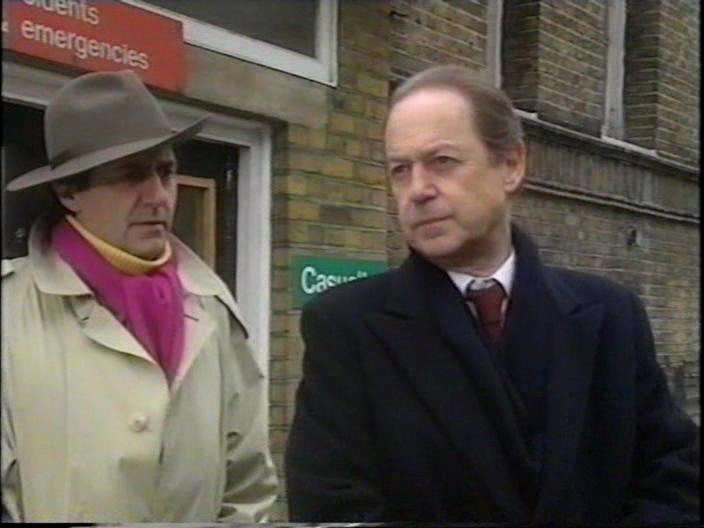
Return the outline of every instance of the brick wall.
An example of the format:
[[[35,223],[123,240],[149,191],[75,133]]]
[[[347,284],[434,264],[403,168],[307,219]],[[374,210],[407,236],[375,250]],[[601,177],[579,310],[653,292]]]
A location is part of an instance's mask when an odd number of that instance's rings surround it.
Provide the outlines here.
[[[656,149],[661,156],[695,166],[699,163],[699,103],[700,61],[699,2],[692,0],[629,0],[627,4],[626,44],[624,104],[627,140],[647,148]]]
[[[402,79],[435,64],[456,64],[479,70],[486,69],[487,23],[487,2],[437,0],[431,1],[405,0],[390,0],[392,54],[391,59],[391,76],[394,81]]]
[[[504,8],[502,57],[503,87],[514,100],[518,108],[532,112],[537,112],[541,119],[599,136],[604,116],[607,38],[606,25],[606,0],[532,0],[524,2],[507,1]]]
[[[301,255],[331,256],[386,261],[387,195],[382,137],[388,87],[390,57],[388,7],[384,2],[369,1],[339,2],[339,26],[338,87],[329,90],[327,122],[316,128],[290,124],[281,126],[276,132],[274,143],[271,354],[270,369],[270,431],[272,452],[281,482],[279,497],[270,516],[273,522],[287,519],[285,496],[284,450],[294,410],[295,392],[301,377],[302,344],[299,331],[300,311],[293,304],[292,258]]]

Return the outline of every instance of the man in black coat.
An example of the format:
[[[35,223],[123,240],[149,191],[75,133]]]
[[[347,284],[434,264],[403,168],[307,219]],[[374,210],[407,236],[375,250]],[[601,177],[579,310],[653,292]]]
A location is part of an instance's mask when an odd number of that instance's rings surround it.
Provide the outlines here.
[[[288,497],[292,522],[370,521],[590,523],[682,523],[699,521],[699,429],[672,401],[663,372],[656,362],[652,335],[644,308],[635,295],[607,279],[543,265],[530,238],[510,222],[510,197],[519,190],[525,174],[525,150],[521,125],[504,93],[472,79],[471,73],[460,68],[440,67],[421,72],[401,85],[391,100],[385,138],[391,187],[398,205],[400,225],[412,252],[400,269],[336,288],[310,302],[303,311],[304,371],[287,453]]]

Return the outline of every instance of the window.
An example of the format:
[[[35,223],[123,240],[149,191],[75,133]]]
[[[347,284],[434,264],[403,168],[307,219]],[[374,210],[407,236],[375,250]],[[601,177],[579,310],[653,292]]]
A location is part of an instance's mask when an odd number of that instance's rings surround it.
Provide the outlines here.
[[[331,85],[336,85],[337,11],[337,0],[300,0],[292,1],[270,0],[210,0],[206,1],[180,0],[121,0],[126,3],[182,21],[185,41],[191,44]]]
[[[604,123],[602,127],[602,136],[620,140],[624,139],[624,114],[623,103],[625,56],[624,52],[626,13],[626,0],[608,0],[608,9],[607,13],[608,27],[607,76],[606,80],[605,111]]]
[[[216,243],[215,182],[212,180],[179,174],[176,178],[178,189],[178,203],[174,221],[174,233],[200,256],[211,268],[215,268],[216,260]]]
[[[501,49],[503,10],[503,0],[493,0],[487,3],[487,16],[486,59],[488,78],[492,85],[501,89],[502,82],[501,61]]]

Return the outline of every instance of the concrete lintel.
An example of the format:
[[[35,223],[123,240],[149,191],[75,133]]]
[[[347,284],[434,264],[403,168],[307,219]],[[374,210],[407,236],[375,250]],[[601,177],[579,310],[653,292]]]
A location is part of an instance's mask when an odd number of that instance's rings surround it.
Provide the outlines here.
[[[329,88],[316,82],[193,46],[187,46],[186,55],[188,70],[188,78],[185,93],[187,97],[265,117],[315,128],[322,128],[327,124],[328,114],[327,92]]]

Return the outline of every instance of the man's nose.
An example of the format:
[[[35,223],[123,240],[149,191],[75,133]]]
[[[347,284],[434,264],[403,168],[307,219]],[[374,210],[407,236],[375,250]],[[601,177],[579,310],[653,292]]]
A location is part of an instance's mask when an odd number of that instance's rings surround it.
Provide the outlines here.
[[[414,162],[411,168],[409,196],[412,201],[421,203],[433,198],[437,195],[437,189],[429,171],[425,168],[423,164],[419,162]]]
[[[168,204],[170,195],[168,182],[164,181],[156,171],[153,171],[142,183],[142,199],[145,204],[152,205],[164,205]]]

